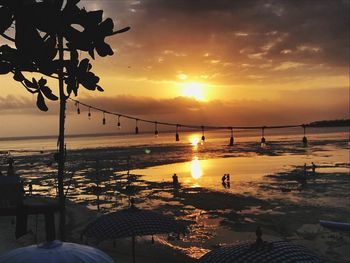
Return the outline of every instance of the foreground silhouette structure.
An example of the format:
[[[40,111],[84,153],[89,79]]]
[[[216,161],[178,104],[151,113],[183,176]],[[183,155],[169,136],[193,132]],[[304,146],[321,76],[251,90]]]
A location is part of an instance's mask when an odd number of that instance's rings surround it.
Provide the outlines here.
[[[66,101],[72,95],[77,96],[80,87],[93,91],[103,91],[102,87],[98,85],[100,79],[91,71],[92,66],[88,58],[80,59],[79,52],[86,53],[93,59],[97,55],[103,57],[113,55],[113,50],[105,41],[106,37],[128,31],[129,27],[114,31],[114,24],[112,19],[108,18],[103,21],[103,10],[87,11],[77,5],[80,0],[44,0],[40,1],[30,0],[0,0],[0,35],[12,44],[5,44],[0,46],[0,74],[13,74],[13,79],[23,86],[25,90],[37,96],[36,106],[42,111],[49,111],[45,100],[60,101],[58,148],[57,160],[58,164],[58,190],[60,209],[60,231],[61,239],[64,240],[65,212],[65,200],[63,180],[65,167],[65,119]],[[47,85],[47,77],[56,79],[58,83],[58,92],[56,96],[51,88]],[[35,72],[35,76],[30,76]],[[38,74],[42,76],[38,79]]]

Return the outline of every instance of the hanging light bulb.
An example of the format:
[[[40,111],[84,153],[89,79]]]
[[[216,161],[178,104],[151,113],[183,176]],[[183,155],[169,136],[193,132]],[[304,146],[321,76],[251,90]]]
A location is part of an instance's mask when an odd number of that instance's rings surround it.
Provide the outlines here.
[[[77,114],[80,114],[80,111],[79,102],[76,102],[77,110]]]
[[[118,115],[118,121],[117,125],[118,129],[121,129],[120,117],[122,116]]]
[[[134,120],[136,121],[135,132],[135,134],[139,134],[138,121],[138,119]]]
[[[106,124],[105,111],[103,111],[103,115],[102,124],[105,125]]]
[[[262,135],[261,142],[261,146],[263,149],[266,145],[266,140],[264,136],[264,133],[265,127],[266,126],[262,127]]]
[[[230,129],[231,133],[229,146],[233,146],[234,144],[234,143],[233,128],[231,127]]]
[[[202,137],[201,138],[203,144],[205,141],[204,130],[204,126],[201,126],[202,132]]]
[[[305,146],[306,148],[308,144],[308,140],[306,136],[306,125],[304,124],[302,125],[303,129],[303,135],[304,135],[302,140],[304,148]]]
[[[176,134],[175,138],[176,136],[176,141],[180,141],[178,130],[179,126],[177,123],[176,128]]]
[[[91,107],[89,105],[88,116],[89,121],[91,118]]]
[[[158,131],[157,124],[159,123],[155,122],[155,133],[154,131],[155,137],[158,137],[159,132]]]

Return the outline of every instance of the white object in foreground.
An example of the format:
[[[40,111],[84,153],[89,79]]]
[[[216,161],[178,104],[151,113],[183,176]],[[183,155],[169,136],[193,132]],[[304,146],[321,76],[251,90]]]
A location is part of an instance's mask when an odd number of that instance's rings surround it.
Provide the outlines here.
[[[33,245],[16,249],[11,251],[4,255],[0,257],[0,263],[115,263],[112,258],[100,250],[92,247],[73,243],[61,242],[57,240],[39,245]]]
[[[341,230],[350,231],[350,223],[342,222],[331,221],[323,220],[319,220],[320,224],[325,227],[330,228]]]

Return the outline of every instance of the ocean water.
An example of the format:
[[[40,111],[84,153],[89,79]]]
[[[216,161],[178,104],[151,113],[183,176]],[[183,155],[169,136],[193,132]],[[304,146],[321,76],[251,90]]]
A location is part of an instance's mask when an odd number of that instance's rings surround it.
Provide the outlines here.
[[[301,141],[303,136],[302,129],[265,130],[265,137],[268,145],[264,148],[260,148],[261,131],[235,131],[235,146],[228,146],[230,134],[228,131],[210,131],[205,133],[206,139],[204,143],[201,142],[201,132],[186,131],[180,133],[180,142],[175,142],[175,133],[161,133],[157,138],[152,134],[132,134],[67,136],[67,171],[74,171],[73,181],[77,181],[71,189],[71,199],[95,199],[95,194],[91,191],[86,190],[86,185],[95,184],[94,179],[97,173],[107,174],[103,180],[111,184],[115,183],[118,177],[128,172],[142,178],[143,180],[161,183],[170,182],[174,172],[178,175],[180,183],[185,187],[202,187],[214,190],[225,191],[236,193],[256,192],[256,186],[250,187],[249,183],[262,181],[266,175],[273,174],[302,167],[306,163],[309,167],[313,161],[317,166],[317,170],[326,172],[332,166],[332,172],[348,172],[348,167],[341,164],[349,164],[349,135],[348,128],[336,128],[308,129],[307,135],[309,143],[308,147],[304,147]],[[55,195],[55,177],[57,166],[53,159],[53,155],[56,150],[56,137],[39,138],[2,139],[0,145],[1,156],[0,169],[6,174],[7,158],[10,154],[15,160],[16,173],[26,182],[35,180],[34,193],[45,195]],[[230,188],[222,184],[221,176],[230,173]]]
[[[67,135],[66,140],[67,148],[71,150],[80,149],[88,149],[108,147],[123,147],[145,145],[172,144],[176,147],[176,144],[187,144],[191,143],[191,139],[196,138],[199,142],[201,135],[201,131],[180,131],[180,143],[175,142],[175,132],[160,132],[159,136],[155,137],[152,133],[141,133],[137,135],[119,131],[119,133],[103,135],[96,134],[94,135]],[[57,136],[46,136],[44,137],[32,137],[10,138],[0,138],[0,152],[49,151],[57,149]],[[343,127],[339,128],[307,128],[307,136],[309,140],[334,139],[349,139],[350,131],[348,127]],[[300,140],[303,136],[301,128],[289,128],[285,129],[281,129],[265,130],[265,137],[267,141],[272,140],[274,141],[279,140],[283,141]],[[220,145],[227,145],[229,141],[230,131],[205,131],[206,142],[213,143]],[[235,142],[260,141],[261,131],[257,130],[238,130],[234,132]]]

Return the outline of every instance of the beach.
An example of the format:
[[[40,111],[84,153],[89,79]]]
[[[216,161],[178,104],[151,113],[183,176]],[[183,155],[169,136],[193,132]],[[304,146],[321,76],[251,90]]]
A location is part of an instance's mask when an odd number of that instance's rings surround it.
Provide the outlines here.
[[[300,134],[292,131],[267,137],[267,148],[260,148],[258,133],[237,138],[233,147],[228,146],[227,134],[208,133],[206,142],[202,145],[192,141],[199,134],[188,132],[181,143],[176,144],[172,134],[157,139],[147,134],[138,139],[133,137],[129,145],[123,144],[129,137],[115,137],[102,137],[93,142],[86,137],[67,139],[67,172],[64,185],[68,188],[68,241],[81,242],[80,233],[87,224],[99,215],[129,207],[129,197],[133,197],[137,207],[156,211],[184,221],[188,226],[188,232],[179,239],[165,235],[156,236],[154,246],[150,241],[150,237],[139,237],[137,243],[137,257],[144,262],[163,262],[164,258],[169,262],[192,262],[210,250],[221,245],[249,240],[254,241],[256,227],[261,226],[263,233],[262,239],[267,241],[284,240],[303,245],[316,252],[324,262],[347,262],[350,258],[350,234],[346,232],[328,229],[320,226],[319,220],[349,222],[350,205],[349,148],[347,130],[330,129],[322,132],[309,135],[309,146],[303,147]],[[2,144],[2,171],[6,171],[6,153],[8,149],[15,162],[15,171],[24,182],[26,191],[28,182],[33,183],[33,198],[43,198],[50,201],[56,196],[55,183],[56,164],[53,159],[54,145],[36,139],[31,142],[16,140]],[[35,236],[35,218],[31,218],[29,225],[30,233],[16,241],[13,234],[14,227],[5,226],[11,219],[1,217],[1,224],[6,231],[1,237],[1,254],[13,248],[44,241],[44,236]],[[99,244],[89,239],[88,244],[97,246],[113,257],[118,262],[130,262],[130,239],[122,239],[115,242],[105,241]],[[176,172],[181,187],[174,189],[171,177]],[[230,184],[223,184],[221,178],[226,173],[230,173]],[[311,162],[316,163],[316,171],[312,171]],[[126,189],[132,184],[132,193]],[[303,170],[306,162],[307,170]],[[6,143],[13,148],[6,147]]]

